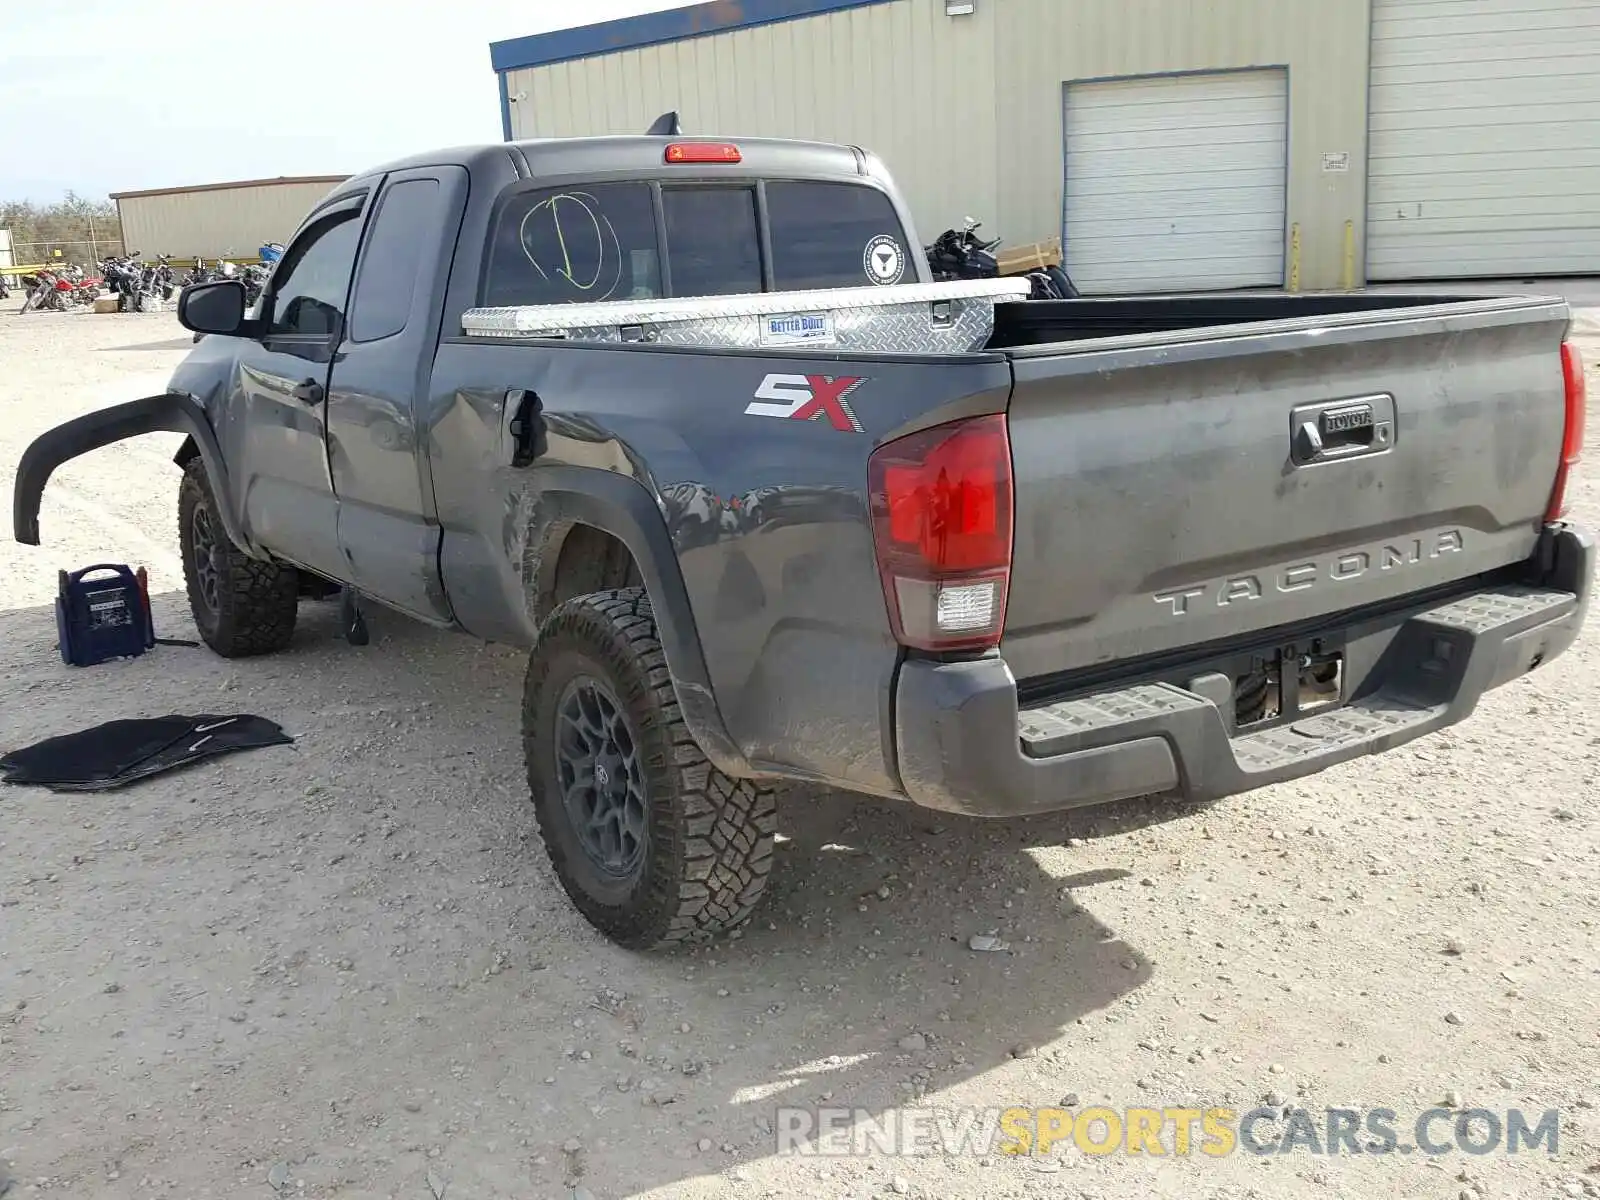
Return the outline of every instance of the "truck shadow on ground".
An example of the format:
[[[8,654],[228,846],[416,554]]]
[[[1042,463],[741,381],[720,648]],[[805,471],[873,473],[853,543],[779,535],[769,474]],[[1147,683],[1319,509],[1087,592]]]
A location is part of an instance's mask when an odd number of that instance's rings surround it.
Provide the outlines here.
[[[336,641],[333,605],[305,605],[294,647],[269,659],[227,663],[202,650],[163,648],[130,662],[75,672],[55,659],[53,619],[44,607],[1,614],[4,679],[25,705],[6,721],[4,748],[124,715],[249,711],[283,722],[297,746],[216,760],[106,797],[2,789],[10,847],[0,883],[21,881],[17,863],[86,862],[51,884],[29,875],[5,919],[32,972],[0,978],[8,999],[53,996],[52,1019],[80,1036],[25,1044],[12,1098],[46,1111],[66,1079],[91,1080],[54,1125],[74,1124],[84,1162],[117,1161],[138,1130],[107,1133],[97,1115],[154,1101],[174,1113],[225,1102],[251,1114],[236,1125],[216,1114],[191,1113],[168,1152],[189,1155],[197,1179],[234,1177],[280,1158],[313,1190],[361,1178],[360,1196],[414,1186],[426,1171],[455,1180],[461,1196],[521,1195],[580,1182],[604,1199],[757,1164],[777,1152],[782,1107],[843,1106],[873,1117],[959,1089],[963,1103],[1054,1105],[1094,1053],[1092,1021],[1114,1020],[1157,969],[1092,913],[1096,887],[1122,885],[1120,868],[1052,876],[1033,851],[1193,812],[1159,800],[1002,824],[797,788],[785,792],[772,886],[755,920],[735,939],[673,952],[628,953],[604,941],[573,913],[542,856],[521,769],[518,720],[523,656],[377,614],[372,647],[357,651]],[[156,597],[157,628],[191,637],[181,595]],[[72,1178],[73,1166],[24,1141],[25,1172]],[[212,1037],[197,1060],[154,1050],[191,1027]],[[188,1081],[211,1058],[227,1070],[202,1095]],[[119,982],[113,1018],[97,978],[109,970]],[[179,1012],[172,1003],[177,980],[201,999]],[[128,1150],[123,1174],[160,1170]],[[123,947],[90,963],[73,946]],[[973,935],[992,935],[1004,948],[974,950]],[[981,1078],[1012,1065],[1006,1086]]]
[[[186,351],[192,349],[194,344],[192,335],[186,333],[182,336],[158,341],[98,348],[98,353],[149,352],[181,350]],[[124,316],[132,314],[117,314]]]

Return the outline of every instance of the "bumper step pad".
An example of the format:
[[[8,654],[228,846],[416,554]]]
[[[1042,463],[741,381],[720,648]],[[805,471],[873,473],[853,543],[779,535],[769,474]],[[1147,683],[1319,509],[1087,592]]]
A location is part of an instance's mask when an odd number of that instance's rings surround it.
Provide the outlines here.
[[[1578,598],[1570,592],[1511,586],[1479,592],[1414,614],[1393,628],[1382,663],[1372,664],[1383,676],[1375,690],[1339,708],[1317,712],[1286,725],[1227,737],[1221,714],[1209,700],[1167,682],[1144,683],[1022,711],[1018,715],[1018,734],[1024,756],[1041,760],[1153,736],[1168,738],[1191,777],[1203,763],[1207,776],[1232,776],[1225,790],[1235,790],[1244,777],[1283,778],[1302,773],[1313,762],[1333,762],[1384,749],[1467,715],[1481,691],[1529,668],[1512,654],[1522,636],[1573,614]],[[1224,746],[1233,762],[1216,761]]]
[[[1122,741],[1121,728],[1141,722],[1170,717],[1182,712],[1210,708],[1209,701],[1169,684],[1154,683],[1138,685],[1019,712],[1019,732],[1025,752],[1032,757],[1050,757],[1091,742]]]
[[[1467,596],[1421,614],[1417,619],[1455,627],[1474,634],[1484,634],[1500,626],[1527,623],[1534,624],[1560,616],[1576,602],[1576,596],[1567,592],[1525,587],[1504,587]]]
[[[1301,759],[1403,733],[1445,713],[1447,704],[1423,707],[1379,694],[1335,710],[1320,713],[1286,725],[1234,738],[1231,745],[1240,768],[1248,772],[1264,772],[1288,766]]]

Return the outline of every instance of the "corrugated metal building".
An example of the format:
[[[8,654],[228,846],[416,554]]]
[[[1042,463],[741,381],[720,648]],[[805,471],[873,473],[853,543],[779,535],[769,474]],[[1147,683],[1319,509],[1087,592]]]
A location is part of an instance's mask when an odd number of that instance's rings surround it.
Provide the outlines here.
[[[125,248],[150,258],[163,253],[186,259],[196,257],[254,256],[263,243],[287,241],[309,210],[347,176],[304,176],[242,181],[116,193],[110,197],[117,203]]]
[[[907,195],[924,239],[971,214],[1012,245],[1063,236],[1067,270],[1086,293],[1285,285],[1328,289],[1377,280],[1600,272],[1600,73],[1588,68],[1600,53],[1600,5],[1590,0],[867,0],[724,0],[493,44],[507,139],[643,131],[663,110],[678,109],[688,131],[815,138],[860,144],[882,154]]]

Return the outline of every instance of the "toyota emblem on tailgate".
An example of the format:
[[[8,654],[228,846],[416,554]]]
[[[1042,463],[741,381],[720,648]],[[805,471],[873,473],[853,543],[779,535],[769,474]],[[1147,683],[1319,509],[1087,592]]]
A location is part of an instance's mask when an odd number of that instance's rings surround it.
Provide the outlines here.
[[[1321,421],[1323,435],[1341,433],[1371,427],[1374,423],[1373,407],[1368,403],[1363,402],[1323,412]]]

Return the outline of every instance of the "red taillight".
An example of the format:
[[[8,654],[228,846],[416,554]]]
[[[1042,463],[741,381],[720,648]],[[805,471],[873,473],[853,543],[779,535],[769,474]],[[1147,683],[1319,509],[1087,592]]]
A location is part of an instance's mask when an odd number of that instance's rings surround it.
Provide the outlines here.
[[[972,418],[920,431],[878,447],[868,462],[875,546],[891,625],[897,641],[906,646],[930,650],[986,649],[998,645],[1003,627],[1012,551],[1013,495],[1011,457],[1005,416],[995,415]]]
[[[1561,351],[1565,396],[1565,421],[1561,455],[1545,521],[1557,521],[1564,516],[1568,508],[1566,492],[1571,470],[1581,459],[1586,423],[1586,386],[1581,355],[1575,344],[1563,341]]]
[[[742,156],[738,146],[728,143],[695,142],[691,143],[672,143],[666,147],[664,161],[669,164],[741,163]]]

